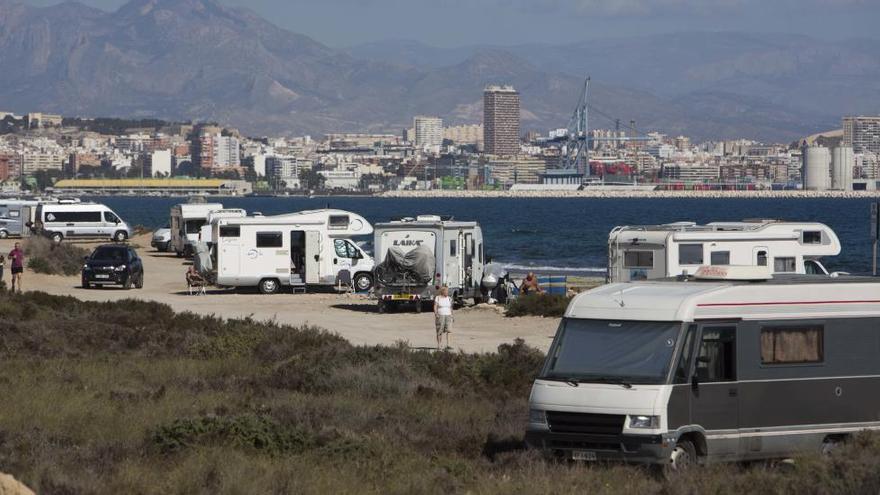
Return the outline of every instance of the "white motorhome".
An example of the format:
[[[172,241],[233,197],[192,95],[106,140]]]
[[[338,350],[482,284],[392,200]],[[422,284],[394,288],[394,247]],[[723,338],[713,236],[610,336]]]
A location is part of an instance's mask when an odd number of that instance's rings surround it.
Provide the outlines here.
[[[35,200],[10,200],[0,200],[0,239],[4,239],[10,237],[24,237],[29,233],[28,224],[35,220],[36,209],[40,202]]]
[[[532,387],[526,440],[529,446],[575,460],[620,460],[677,467],[693,463],[789,457],[800,451],[831,449],[859,430],[880,430],[880,362],[877,358],[880,329],[880,280],[860,277],[786,276],[754,275],[758,267],[715,267],[706,267],[686,281],[647,281],[609,284],[578,295],[571,301],[551,346],[544,366]]]
[[[223,205],[219,203],[184,203],[173,206],[170,211],[171,245],[179,257],[192,255],[193,243],[198,242],[201,229],[207,222],[208,214],[213,211],[223,209]]]
[[[213,222],[218,219],[223,218],[243,218],[247,216],[246,210],[234,208],[232,209],[226,209],[214,210],[208,213],[205,224],[200,229],[198,237],[198,241],[206,244],[210,247],[214,245],[213,230]]]
[[[660,225],[617,227],[610,232],[608,244],[608,281],[613,282],[655,279],[681,275],[685,272],[691,274],[702,265],[742,265],[769,266],[774,273],[829,274],[819,259],[824,256],[837,256],[842,246],[833,230],[826,225],[814,222],[787,222],[771,220],[747,220],[742,222],[720,222],[698,225],[692,222],[682,222]]]
[[[372,287],[373,260],[350,238],[372,234],[373,228],[363,216],[343,210],[325,209],[273,216],[257,216],[241,218],[220,218],[213,222],[213,237],[216,241],[213,251],[213,272],[211,276],[218,286],[243,287],[258,287],[262,293],[276,293],[283,285],[302,289],[309,285],[337,286],[344,271],[350,276],[355,289],[365,292]]]
[[[390,305],[401,303],[413,303],[419,312],[422,308],[422,301],[430,301],[442,285],[448,286],[450,295],[456,300],[481,297],[481,285],[484,269],[484,251],[482,229],[476,221],[459,221],[434,215],[423,215],[414,218],[408,217],[385,223],[376,224],[374,236],[374,255],[380,263],[376,268],[376,290],[380,312]],[[389,270],[389,263],[399,264],[389,260],[389,251],[393,250],[404,257],[418,249],[424,249],[428,264],[432,265],[423,276],[418,276],[399,266]]]
[[[80,202],[70,202],[62,200],[56,203],[41,203],[36,207],[35,222],[35,230],[51,238],[54,242],[59,243],[64,239],[94,239],[107,238],[119,242],[125,241],[132,236],[132,228],[118,216],[115,212],[105,205],[96,203]]]

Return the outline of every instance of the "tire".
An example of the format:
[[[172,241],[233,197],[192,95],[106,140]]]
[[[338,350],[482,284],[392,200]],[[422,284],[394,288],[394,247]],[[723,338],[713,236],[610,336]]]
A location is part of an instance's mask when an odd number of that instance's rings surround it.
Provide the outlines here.
[[[50,238],[54,244],[60,244],[63,240],[63,235],[59,232],[55,232],[51,234]]]
[[[181,258],[183,257],[183,253],[179,251],[176,251],[175,253],[177,258]]]
[[[367,273],[359,273],[354,277],[353,284],[356,292],[368,292],[372,289],[373,285],[373,279],[371,275]]]
[[[385,302],[379,299],[378,304],[378,313],[381,314],[385,314],[387,311],[387,306]]]
[[[277,279],[267,278],[261,280],[258,287],[260,292],[263,294],[273,294],[277,293],[280,289],[280,283]]]
[[[83,289],[90,289],[91,287],[89,283],[86,279],[83,279],[81,284]]]
[[[144,284],[144,276],[143,272],[139,274],[135,283],[135,287],[138,289],[142,289]]]
[[[676,473],[681,472],[696,466],[698,460],[694,444],[688,440],[678,442],[670,455],[669,462],[667,470],[672,473]]]
[[[423,301],[419,300],[417,300],[415,308],[416,313],[422,313],[423,309]]]
[[[113,240],[117,242],[124,242],[128,239],[128,235],[127,232],[123,231],[118,231],[113,235]]]
[[[9,233],[5,230],[0,230],[0,239],[6,239],[9,237]]]
[[[123,289],[126,290],[130,290],[132,287],[132,281],[133,275],[129,275],[123,284]]]

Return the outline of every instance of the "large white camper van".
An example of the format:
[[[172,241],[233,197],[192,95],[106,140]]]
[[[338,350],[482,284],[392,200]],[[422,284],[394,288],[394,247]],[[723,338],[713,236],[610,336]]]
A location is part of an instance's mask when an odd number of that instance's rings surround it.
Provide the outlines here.
[[[858,431],[880,429],[880,281],[861,277],[777,276],[737,276],[738,267],[707,267],[704,271],[711,280],[651,281],[609,284],[578,295],[571,302],[555,336],[543,369],[532,386],[526,442],[531,446],[575,460],[621,460],[678,467],[692,463],[788,457],[799,451],[830,449]]]
[[[198,242],[201,228],[207,223],[208,214],[213,211],[223,209],[223,205],[219,203],[200,203],[184,203],[173,206],[170,211],[171,244],[178,256],[188,256],[192,254],[193,243]]]
[[[457,221],[434,215],[424,215],[413,218],[409,217],[385,223],[376,224],[374,239],[374,254],[380,263],[376,268],[376,290],[380,311],[384,311],[390,304],[411,303],[420,311],[423,301],[430,301],[442,285],[446,285],[455,300],[480,297],[484,268],[483,237],[480,225],[472,221]]]
[[[303,287],[310,285],[336,285],[345,271],[358,291],[366,291],[372,287],[373,260],[350,238],[372,234],[373,228],[364,217],[348,211],[325,209],[273,216],[259,216],[240,218],[221,218],[213,221],[213,272],[211,276],[218,286],[243,287],[258,287],[262,293],[276,293],[282,286]]]
[[[105,238],[114,240],[118,242],[124,241],[131,237],[132,231],[131,227],[106,205],[95,203],[62,201],[55,203],[41,203],[36,207],[35,224],[35,230],[51,238],[54,242],[59,243],[64,239],[94,239]]]
[[[748,220],[741,222],[720,222],[698,225],[692,222],[682,222],[660,225],[617,227],[610,232],[608,244],[608,281],[615,282],[663,278],[680,275],[684,272],[691,274],[701,265],[736,265],[769,266],[773,273],[828,274],[820,260],[822,256],[837,256],[841,249],[840,241],[832,229],[822,223],[808,222],[787,222],[771,220]]]

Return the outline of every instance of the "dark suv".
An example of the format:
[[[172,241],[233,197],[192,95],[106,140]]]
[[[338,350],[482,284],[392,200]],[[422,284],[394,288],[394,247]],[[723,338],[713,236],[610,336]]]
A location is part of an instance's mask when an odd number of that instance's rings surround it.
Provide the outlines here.
[[[91,255],[85,258],[85,263],[82,270],[82,287],[86,289],[99,285],[121,285],[126,289],[130,289],[132,285],[138,288],[143,288],[144,273],[142,261],[133,248],[125,245],[99,245]]]

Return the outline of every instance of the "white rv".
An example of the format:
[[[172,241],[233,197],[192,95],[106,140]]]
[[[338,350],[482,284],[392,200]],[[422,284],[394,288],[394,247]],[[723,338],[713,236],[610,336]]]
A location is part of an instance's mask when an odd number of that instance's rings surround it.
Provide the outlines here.
[[[62,200],[56,203],[42,203],[37,206],[35,217],[35,230],[51,238],[54,242],[59,243],[64,239],[94,239],[105,238],[120,242],[124,241],[131,237],[132,231],[131,227],[106,205],[94,203],[70,202]]]
[[[36,208],[40,203],[35,200],[0,200],[0,239],[4,239],[10,237],[23,237],[28,235],[29,229],[29,224],[35,220],[36,216]]]
[[[798,452],[829,450],[860,430],[880,430],[880,362],[877,358],[880,335],[880,280],[860,277],[782,276],[755,276],[756,267],[745,267],[740,275],[737,267],[706,267],[689,281],[649,281],[609,284],[581,294],[571,301],[550,348],[546,362],[531,390],[526,443],[575,461],[615,460],[678,467],[695,463],[789,457]]]
[[[376,225],[374,237],[374,254],[379,263],[375,269],[376,289],[380,313],[390,305],[404,303],[414,303],[417,311],[422,310],[422,301],[430,301],[442,285],[449,286],[450,295],[457,301],[468,298],[480,298],[484,268],[483,237],[481,228],[477,222],[447,219],[434,215],[425,215],[414,218],[409,217]],[[413,264],[423,265],[414,269]]]
[[[610,232],[608,244],[608,281],[613,282],[654,279],[682,275],[684,271],[691,275],[700,265],[749,265],[770,267],[773,273],[829,274],[820,261],[820,257],[839,255],[841,248],[840,241],[832,229],[822,223],[808,222],[787,222],[771,220],[749,220],[741,222],[717,222],[699,226],[690,221],[662,225],[617,227]]]
[[[218,219],[223,218],[243,218],[247,216],[246,210],[242,209],[222,209],[209,212],[206,218],[206,223],[200,229],[198,237],[199,242],[202,242],[206,244],[210,247],[214,245],[213,230],[213,222]]]
[[[198,242],[201,229],[207,222],[208,215],[211,211],[224,209],[221,203],[184,203],[173,206],[170,211],[171,245],[178,256],[188,256],[192,254],[192,244]]]
[[[345,271],[358,291],[368,291],[372,286],[373,260],[350,237],[372,234],[373,229],[370,223],[360,215],[342,210],[325,209],[273,216],[259,216],[240,218],[219,218],[212,223],[215,242],[213,250],[213,272],[211,276],[218,286],[243,287],[258,287],[262,293],[276,293],[283,285],[298,288],[310,285],[336,286]]]

